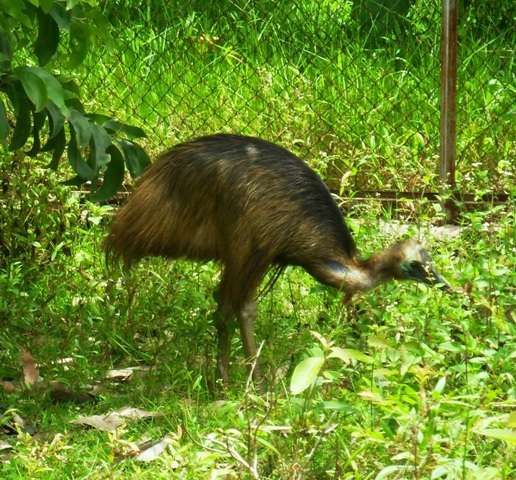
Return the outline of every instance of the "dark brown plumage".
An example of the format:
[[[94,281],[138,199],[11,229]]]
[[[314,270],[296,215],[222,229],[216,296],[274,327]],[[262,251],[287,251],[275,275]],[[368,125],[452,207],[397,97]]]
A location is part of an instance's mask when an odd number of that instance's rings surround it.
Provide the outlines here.
[[[200,138],[178,145],[162,155],[145,173],[127,202],[116,215],[105,244],[109,257],[122,259],[128,266],[147,256],[161,256],[172,259],[181,257],[196,260],[218,260],[224,269],[217,296],[219,306],[215,317],[219,338],[218,371],[224,382],[228,380],[229,347],[231,334],[230,321],[233,316],[237,317],[246,354],[251,358],[257,353],[254,335],[255,300],[256,290],[270,266],[299,265],[322,282],[343,290],[348,299],[357,291],[370,289],[379,283],[392,279],[412,278],[430,283],[442,280],[431,269],[428,255],[414,240],[402,242],[367,260],[359,260],[354,240],[328,190],[319,177],[302,161],[286,149],[257,138],[222,134]]]

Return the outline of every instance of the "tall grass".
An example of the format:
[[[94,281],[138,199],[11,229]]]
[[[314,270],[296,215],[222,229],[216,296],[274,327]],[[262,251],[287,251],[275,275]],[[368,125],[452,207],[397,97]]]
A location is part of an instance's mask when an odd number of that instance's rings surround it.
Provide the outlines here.
[[[304,1],[294,2],[176,2],[147,1],[143,4],[122,0],[108,3],[107,12],[114,24],[112,47],[99,50],[86,66],[83,81],[92,103],[142,125],[150,133],[149,146],[157,149],[197,135],[226,131],[257,135],[282,143],[310,161],[334,184],[349,189],[436,190],[439,141],[439,61],[440,1],[416,2],[402,11],[386,8],[367,10],[367,2]],[[477,16],[486,12],[469,7],[462,18],[458,94],[458,183],[462,191],[511,190],[514,186],[514,130],[510,117],[514,86],[512,51],[512,30],[500,20]],[[479,21],[486,27],[479,30]]]
[[[59,183],[59,175],[28,159],[10,167],[0,238],[7,254],[0,264],[0,406],[0,477],[12,479],[113,478],[163,479],[250,478],[250,472],[233,452],[256,466],[260,479],[504,479],[514,478],[515,335],[514,202],[479,212],[465,212],[459,236],[437,240],[420,211],[423,202],[407,202],[407,210],[418,215],[409,232],[427,242],[440,271],[461,294],[450,295],[415,284],[390,284],[362,296],[353,308],[343,309],[340,294],[317,283],[302,270],[291,267],[259,304],[257,339],[266,343],[261,355],[270,381],[266,395],[245,388],[246,372],[240,340],[232,342],[232,383],[223,400],[215,401],[209,388],[214,374],[216,343],[212,293],[220,278],[216,265],[146,260],[126,277],[106,273],[101,246],[111,207],[89,204]],[[114,23],[112,48],[100,48],[79,73],[89,105],[145,127],[150,150],[157,150],[192,136],[223,130],[258,135],[281,143],[308,159],[333,187],[345,193],[364,188],[436,189],[439,101],[438,1],[389,2],[389,15],[380,17],[360,5],[388,2],[294,1],[106,1],[107,12]],[[463,19],[461,30],[459,104],[459,188],[479,192],[513,185],[513,127],[508,118],[513,81],[510,30],[503,22],[506,2],[480,3],[475,17]],[[43,389],[3,391],[9,380],[23,381],[19,357],[22,347],[33,353],[45,382],[59,380],[75,393],[96,385],[94,404],[61,403]],[[302,395],[292,395],[287,388],[294,368],[305,358],[322,352],[321,336],[339,346],[367,354],[372,363],[327,359],[315,385]],[[370,202],[353,207],[349,223],[364,256],[391,242],[380,223],[393,219],[380,205]],[[131,423],[111,435],[69,424],[82,414],[104,414],[127,404],[162,413],[151,422]],[[132,458],[136,441],[168,436],[169,447],[156,462],[141,464]],[[145,365],[151,369],[128,383],[112,383],[103,378],[109,368]],[[37,436],[13,434],[12,409],[39,429]]]

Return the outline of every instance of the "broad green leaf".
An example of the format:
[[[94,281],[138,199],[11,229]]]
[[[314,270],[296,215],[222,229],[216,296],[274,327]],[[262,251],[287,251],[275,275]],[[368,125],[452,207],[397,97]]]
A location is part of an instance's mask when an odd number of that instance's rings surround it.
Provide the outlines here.
[[[309,357],[298,364],[294,370],[290,384],[290,390],[293,395],[299,394],[311,386],[317,377],[324,363],[324,357]]]
[[[51,74],[43,68],[39,67],[24,67],[32,73],[37,76],[42,80],[46,87],[47,91],[48,99],[52,100],[57,107],[61,112],[65,116],[69,115],[69,109],[65,103],[64,91],[63,87],[59,81]]]
[[[9,129],[9,125],[7,119],[5,106],[2,100],[0,98],[0,144],[4,144],[7,138],[8,133]]]
[[[25,93],[22,84],[19,82],[15,82],[6,90],[10,101],[14,108],[16,117],[15,122],[16,122],[10,144],[8,148],[12,151],[16,150],[24,146],[30,135],[31,129],[31,104]]]
[[[84,178],[78,175],[75,176],[62,182],[63,185],[72,186],[79,186],[83,184],[85,180]]]
[[[123,133],[130,138],[137,138],[146,137],[145,132],[141,128],[134,126],[128,125],[113,119],[109,119],[102,124],[110,133],[116,133],[114,134]]]
[[[11,151],[17,150],[23,147],[27,141],[30,135],[31,131],[31,127],[30,108],[20,110],[16,118],[16,123],[11,140],[9,147]]]
[[[41,146],[40,136],[40,132],[45,122],[46,116],[46,112],[36,112],[33,117],[34,117],[33,127],[32,132],[33,140],[33,144],[31,150],[26,154],[30,156],[35,156],[40,152]]]
[[[14,76],[20,80],[22,84],[27,96],[31,101],[34,104],[36,112],[42,111],[48,99],[45,83],[36,75],[32,71],[31,67],[20,67],[14,71]]]
[[[96,113],[86,113],[85,115],[91,120],[96,123],[101,125],[107,128],[105,124],[107,121],[112,120],[112,117],[111,117],[107,115]]]
[[[504,441],[511,445],[516,445],[516,430],[510,429],[498,429],[494,428],[492,429],[475,430],[475,433],[481,435],[493,438]]]
[[[91,148],[92,154],[94,158],[95,169],[102,166],[107,164],[109,161],[109,156],[106,152],[106,150],[111,144],[111,138],[103,127],[95,124],[91,124],[91,129],[92,135],[91,142]]]
[[[91,30],[89,26],[81,21],[73,20],[70,26],[70,66],[75,67],[81,64],[86,56],[91,44]]]
[[[34,49],[40,65],[43,66],[48,63],[57,50],[59,42],[59,28],[56,22],[52,16],[38,9],[38,36],[34,45]]]
[[[67,11],[62,4],[54,4],[48,13],[49,13],[56,22],[59,28],[62,29],[68,30],[70,26],[71,20],[71,12]]]
[[[72,124],[77,136],[77,142],[79,147],[83,147],[88,145],[92,135],[92,130],[91,125],[88,119],[81,113],[76,110],[71,110],[68,119],[71,124]]]
[[[111,156],[111,159],[104,174],[104,180],[102,186],[89,197],[90,200],[100,202],[108,199],[115,195],[122,184],[124,176],[124,161],[123,156],[119,149],[114,144],[107,150]]]
[[[328,358],[338,358],[342,360],[345,364],[349,364],[353,361],[358,361],[370,364],[374,362],[373,358],[357,350],[353,349],[345,349],[338,347],[332,347]]]
[[[54,150],[55,146],[58,142],[57,137],[60,136],[61,132],[64,132],[64,128],[54,136],[49,136],[46,143],[45,144],[41,149],[41,151],[45,152]]]
[[[68,144],[68,157],[70,164],[79,177],[80,177],[84,180],[91,180],[94,176],[95,172],[84,160],[80,151],[78,147],[77,139],[77,135],[72,125],[70,125],[70,140]]]
[[[50,129],[50,133],[49,137],[50,139],[54,137],[63,129],[64,125],[65,118],[60,111],[51,100],[47,104],[46,108],[49,118]]]
[[[127,166],[130,173],[133,178],[138,177],[145,169],[150,163],[150,160],[146,152],[137,144],[127,140],[121,140],[117,142],[122,148],[126,161]]]
[[[30,109],[30,103],[26,97],[23,87],[20,82],[11,82],[6,85],[5,92],[7,94],[9,101],[13,108],[16,116],[20,110],[27,105],[28,105]]]
[[[52,142],[51,148],[48,149],[52,151],[52,159],[48,167],[56,171],[58,166],[61,158],[64,152],[66,145],[66,137],[64,128],[62,128],[60,132],[47,143],[48,146]]]

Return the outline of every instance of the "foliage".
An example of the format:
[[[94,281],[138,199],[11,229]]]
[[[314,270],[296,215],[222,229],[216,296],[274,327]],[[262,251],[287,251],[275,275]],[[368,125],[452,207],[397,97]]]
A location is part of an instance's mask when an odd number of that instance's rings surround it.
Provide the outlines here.
[[[352,308],[342,309],[340,294],[320,285],[300,270],[290,268],[271,293],[260,301],[257,337],[265,342],[261,360],[269,366],[267,390],[262,395],[246,387],[246,372],[240,340],[233,342],[232,384],[224,399],[214,400],[210,392],[216,349],[212,292],[218,281],[217,266],[149,260],[125,277],[106,275],[100,248],[111,207],[81,202],[79,196],[68,196],[55,175],[24,190],[31,175],[45,176],[44,165],[35,171],[27,165],[11,179],[10,191],[26,194],[33,209],[19,210],[19,217],[28,216],[33,252],[27,258],[13,252],[10,263],[0,267],[1,379],[20,377],[18,359],[22,346],[33,353],[45,381],[57,380],[75,392],[96,383],[97,402],[81,405],[61,403],[48,394],[22,391],[2,395],[1,402],[36,424],[38,436],[2,437],[15,447],[0,466],[2,478],[65,478],[118,476],[122,478],[253,478],[243,459],[263,479],[306,478],[366,479],[377,478],[509,479],[513,475],[515,386],[514,249],[514,205],[465,214],[459,237],[436,241],[424,225],[410,227],[429,241],[434,258],[450,282],[465,293],[449,296],[437,290],[410,284],[389,285],[363,296]],[[158,418],[119,428],[116,433],[89,431],[70,423],[79,416],[104,414],[129,405],[162,414]],[[350,220],[365,255],[392,241],[378,229],[379,220],[392,221],[388,212],[368,207],[357,210]],[[167,436],[171,443],[154,463],[142,464],[125,455],[133,443]],[[127,383],[109,383],[103,377],[111,367],[146,366],[151,368]],[[59,232],[59,221],[67,226]]]
[[[440,0],[334,1],[297,0],[292,2],[231,0],[207,1],[114,0],[104,3],[104,10],[112,25],[114,49],[99,48],[82,66],[84,92],[89,92],[94,102],[121,118],[154,131],[148,144],[156,150],[196,136],[222,131],[256,135],[284,145],[317,167],[335,191],[349,193],[358,190],[438,191],[439,186],[438,165],[439,150]],[[494,191],[515,192],[513,105],[514,89],[512,1],[492,2],[465,1],[459,12],[459,34],[457,108],[457,183],[459,191],[482,194]]]
[[[217,265],[147,260],[126,276],[105,269],[101,245],[113,207],[91,203],[62,183],[61,172],[48,171],[46,153],[30,159],[20,149],[9,155],[0,150],[0,419],[0,477],[11,479],[113,478],[164,479],[235,478],[345,480],[386,479],[507,480],[514,477],[515,388],[515,205],[512,199],[505,205],[463,212],[458,235],[440,238],[431,224],[442,221],[441,204],[422,201],[401,201],[395,214],[375,201],[343,204],[360,249],[365,256],[393,241],[382,225],[407,222],[409,234],[425,239],[439,268],[457,291],[453,296],[421,285],[397,283],[378,288],[343,308],[340,294],[319,284],[300,269],[290,268],[259,304],[257,338],[264,342],[260,357],[268,370],[265,392],[256,392],[248,382],[240,340],[233,340],[232,384],[221,400],[213,397],[216,342],[213,292],[220,278]],[[433,185],[435,162],[431,154],[436,123],[436,94],[426,98],[419,81],[433,93],[433,80],[416,45],[421,45],[435,20],[434,2],[412,1],[407,14],[412,30],[402,32],[408,43],[396,44],[398,36],[381,36],[396,14],[379,26],[369,46],[354,42],[358,2],[312,1],[252,3],[238,15],[214,2],[180,2],[175,18],[160,0],[102,3],[125,49],[107,51],[103,39],[94,52],[117,59],[114,69],[87,55],[79,66],[70,67],[71,37],[82,34],[94,42],[100,33],[94,20],[74,29],[59,26],[59,43],[53,56],[46,43],[36,41],[36,57],[49,61],[43,66],[30,62],[39,11],[59,3],[73,23],[78,6],[89,19],[90,3],[78,1],[1,2],[1,30],[9,33],[11,66],[1,80],[15,82],[24,103],[29,105],[31,129],[37,114],[47,111],[43,134],[52,136],[49,85],[35,80],[43,67],[63,87],[65,108],[78,111],[62,121],[68,145],[72,132],[85,164],[90,168],[84,121],[110,131],[111,120],[81,112],[64,72],[75,71],[91,107],[118,112],[128,121],[136,111],[150,116],[155,145],[164,131],[170,143],[191,136],[195,130],[229,128],[249,133],[282,134],[282,143],[302,154],[307,146],[315,149],[307,158],[341,194],[362,185]],[[474,145],[481,131],[483,149],[461,164],[462,180],[482,192],[492,188],[490,168],[481,153],[489,151],[501,186],[510,191],[513,147],[501,113],[509,88],[510,69],[489,70],[499,59],[471,54],[462,71],[471,93],[464,112],[472,119],[461,132],[461,145]],[[149,422],[125,423],[114,432],[90,431],[74,423],[79,417],[105,414],[129,406],[156,413]],[[294,39],[303,39],[306,15],[321,17],[330,33],[349,27],[349,39],[336,49],[333,37],[316,52],[298,49]],[[59,397],[60,390],[8,387],[23,378],[25,352],[31,352],[45,386],[56,382],[72,392],[91,392],[90,403],[77,403],[81,396]],[[266,23],[258,8],[285,11],[294,3],[303,7],[294,25],[285,21],[281,29]],[[11,143],[18,115],[3,90],[0,131]],[[164,450],[154,462],[142,463],[135,458],[135,445],[166,438]],[[114,367],[138,367],[133,379],[115,382],[104,376]],[[172,50],[167,37],[148,29],[148,19],[155,19],[179,38]],[[11,421],[15,413],[35,426],[36,434],[17,432]],[[317,72],[341,62],[343,77],[330,78]],[[130,96],[117,77],[125,64],[132,68],[124,79],[131,85]],[[505,6],[493,21],[492,31],[504,30]],[[118,129],[115,145],[124,154],[124,128]],[[283,53],[289,49],[297,53],[297,62],[287,62]],[[7,21],[23,14],[15,28],[6,30]],[[184,79],[185,84],[166,85],[167,78]],[[153,88],[139,81],[138,72],[144,72]],[[48,40],[56,30],[48,25],[42,30]],[[465,2],[485,11],[487,2]],[[125,165],[138,173],[139,160]],[[379,86],[391,91],[389,104]],[[202,5],[213,17],[198,15]],[[482,33],[486,26],[475,24],[473,31]],[[377,108],[370,110],[362,91]],[[479,41],[463,48],[484,48]],[[467,28],[460,38],[471,43]],[[327,108],[335,103],[339,116]],[[173,103],[182,94],[186,103]],[[188,50],[180,39],[189,38]],[[411,101],[422,108],[413,112]],[[161,113],[170,121],[160,124]],[[267,105],[277,108],[273,117]]]
[[[105,115],[87,113],[79,98],[79,89],[74,81],[50,70],[47,66],[58,63],[68,63],[70,69],[81,64],[93,43],[107,30],[107,23],[96,6],[97,0],[0,0],[0,143],[7,144],[10,151],[21,152],[30,139],[33,144],[26,154],[33,157],[45,151],[51,153],[52,157],[49,167],[56,170],[65,151],[75,176],[68,183],[77,185],[91,181],[94,200],[104,200],[114,195],[122,183],[126,165],[132,176],[137,176],[149,162],[145,151],[132,139],[145,136],[143,130],[117,121]],[[58,51],[64,37],[68,39],[67,50],[58,55]],[[35,31],[37,40],[30,43]],[[34,56],[37,60],[37,65],[32,64]],[[101,176],[105,180],[99,184]]]

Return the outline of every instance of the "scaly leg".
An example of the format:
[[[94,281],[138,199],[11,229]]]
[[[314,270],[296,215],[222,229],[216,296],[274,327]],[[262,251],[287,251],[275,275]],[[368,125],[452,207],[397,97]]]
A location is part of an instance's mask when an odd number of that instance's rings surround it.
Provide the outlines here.
[[[217,365],[216,378],[222,380],[223,384],[227,387],[229,383],[229,369],[230,355],[231,337],[232,339],[234,329],[232,324],[233,320],[231,312],[227,309],[219,305],[219,307],[215,313],[215,321],[218,337]]]
[[[261,382],[261,373],[257,358],[256,359],[257,349],[255,337],[254,327],[256,316],[256,302],[253,300],[249,300],[240,308],[237,314],[244,351],[251,368],[254,362],[253,379],[257,382]]]

